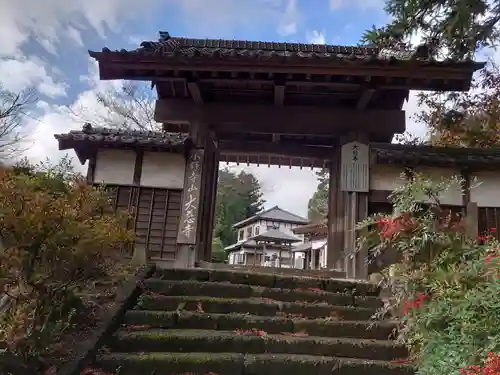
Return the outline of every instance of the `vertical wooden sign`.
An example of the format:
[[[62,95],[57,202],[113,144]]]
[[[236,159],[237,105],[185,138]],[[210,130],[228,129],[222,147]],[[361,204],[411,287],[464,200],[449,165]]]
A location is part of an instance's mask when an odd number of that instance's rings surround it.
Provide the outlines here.
[[[369,192],[369,146],[359,142],[351,142],[342,146],[341,153],[341,184],[340,189],[341,191],[365,193]]]
[[[183,195],[181,210],[181,214],[177,239],[177,244],[194,245],[196,241],[197,225],[200,201],[202,163],[204,151],[203,149],[194,149],[190,151],[189,160],[188,158],[186,165],[186,170],[184,182]]]

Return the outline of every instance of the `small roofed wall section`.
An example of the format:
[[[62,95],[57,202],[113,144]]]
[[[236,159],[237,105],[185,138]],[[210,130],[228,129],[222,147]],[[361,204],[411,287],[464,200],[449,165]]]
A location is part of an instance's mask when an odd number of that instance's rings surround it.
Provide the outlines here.
[[[183,137],[179,135],[165,135],[157,133],[136,131],[124,131],[102,128],[93,128],[87,124],[80,130],[74,130],[68,133],[55,135],[61,150],[73,149],[82,164],[88,161],[87,181],[92,184],[103,185],[112,193],[112,203],[115,209],[127,210],[131,215],[128,225],[136,234],[134,245],[130,250],[129,255],[134,257],[139,262],[153,261],[160,265],[167,266],[174,265],[178,253],[177,238],[181,212],[182,191],[184,183],[186,163]]]
[[[464,187],[457,183],[439,197],[440,203],[454,212],[463,213],[467,204],[471,202],[478,205],[478,223],[479,231],[483,232],[491,228],[495,228],[500,232],[500,156],[500,152],[493,150],[448,149],[419,146],[386,145],[383,151],[375,145],[372,150],[373,161],[370,170],[370,213],[385,212],[390,212],[392,208],[387,196],[404,182],[413,173],[420,173],[437,182],[443,179],[458,176],[464,181]],[[426,199],[422,199],[422,203],[427,203]]]

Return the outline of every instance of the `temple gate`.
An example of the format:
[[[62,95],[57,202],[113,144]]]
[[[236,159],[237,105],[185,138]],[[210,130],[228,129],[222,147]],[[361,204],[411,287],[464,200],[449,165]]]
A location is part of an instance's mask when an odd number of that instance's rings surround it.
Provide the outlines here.
[[[154,118],[163,125],[165,133],[184,133],[188,135],[182,145],[186,158],[181,209],[177,238],[177,259],[185,266],[192,266],[196,260],[210,261],[218,166],[218,161],[306,168],[325,167],[330,169],[327,261],[329,269],[342,268],[348,277],[367,278],[366,254],[359,253],[352,258],[343,256],[354,250],[356,238],[354,224],[368,215],[370,199],[370,166],[374,163],[370,145],[390,144],[395,134],[404,132],[406,127],[405,113],[402,107],[411,90],[464,91],[469,89],[473,72],[485,65],[469,61],[436,61],[422,53],[425,47],[412,51],[401,48],[396,50],[362,47],[226,40],[177,38],[161,31],[159,41],[143,42],[137,50],[89,52],[98,63],[101,80],[117,79],[151,81],[158,93]]]

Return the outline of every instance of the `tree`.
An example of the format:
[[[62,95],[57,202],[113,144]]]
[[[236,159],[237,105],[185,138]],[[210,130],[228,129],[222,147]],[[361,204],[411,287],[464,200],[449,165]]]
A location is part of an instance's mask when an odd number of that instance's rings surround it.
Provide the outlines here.
[[[317,190],[313,194],[313,196],[309,199],[308,204],[308,217],[311,221],[316,222],[325,219],[328,213],[328,203],[329,181],[329,174],[328,169],[324,168],[315,173],[317,174],[318,182]]]
[[[25,91],[15,94],[4,89],[0,85],[0,160],[16,156],[23,151],[21,143],[25,136],[26,131],[23,127],[23,118],[29,114],[29,110],[35,99],[33,91]]]
[[[392,22],[381,28],[374,28],[364,34],[364,41],[385,45],[407,40],[413,35],[422,35],[424,41],[433,45],[434,54],[457,59],[472,58],[480,48],[496,46],[499,40],[500,0],[489,1],[485,0],[445,0],[439,1],[413,0],[409,1],[393,0],[386,0],[386,9],[393,18]],[[428,127],[429,143],[438,146],[471,147],[494,147],[500,144],[500,113],[499,96],[500,72],[495,62],[490,62],[484,70],[477,75],[470,92],[432,93],[419,93],[419,106],[424,109],[415,118]]]
[[[409,42],[411,37],[418,35],[422,37],[422,41],[430,46],[434,55],[440,54],[444,56],[458,59],[467,58],[472,58],[477,50],[483,47],[491,47],[496,45],[500,36],[499,24],[500,18],[500,0],[439,0],[435,1],[423,0],[386,0],[385,10],[393,19],[388,25],[378,28],[374,26],[364,34],[363,41],[369,43],[385,46],[401,42]]]
[[[228,169],[223,169],[219,171],[219,175],[215,213],[214,238],[219,239],[223,247],[229,246],[237,241],[237,235],[232,226],[238,222],[254,215],[262,210],[264,202],[260,184],[253,174],[243,171],[238,174],[232,172]]]
[[[126,81],[117,86],[112,86],[97,92],[96,97],[99,104],[100,108],[96,110],[81,105],[77,107],[73,107],[69,108],[70,113],[75,117],[83,122],[88,122],[95,126],[103,126],[131,130],[135,129],[147,131],[161,130],[161,125],[154,120],[155,102],[155,92],[145,82]]]
[[[2,345],[0,352],[0,374],[35,374],[44,369],[43,359],[53,359],[52,346],[74,323],[91,317],[78,294],[86,284],[105,275],[119,262],[122,248],[133,238],[133,234],[126,230],[127,213],[115,213],[106,191],[88,185],[82,176],[72,172],[70,160],[66,158],[56,166],[45,163],[34,166],[25,161],[11,169],[0,168],[0,236],[2,243],[0,250],[0,280],[5,283],[0,301],[0,341]]]
[[[419,99],[421,106],[428,108],[422,111],[415,117],[429,128],[429,143],[438,146],[465,147],[478,148],[498,147],[500,143],[500,71],[496,65],[491,64],[482,71],[474,83],[471,91],[466,93],[461,92],[445,93],[431,93],[421,94]]]

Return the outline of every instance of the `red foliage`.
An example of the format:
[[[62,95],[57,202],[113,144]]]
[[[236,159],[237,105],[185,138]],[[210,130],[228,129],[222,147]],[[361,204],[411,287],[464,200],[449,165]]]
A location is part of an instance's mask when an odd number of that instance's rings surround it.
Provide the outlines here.
[[[403,214],[395,218],[381,218],[376,221],[377,226],[379,230],[381,239],[383,240],[387,239],[391,239],[401,233],[410,233],[414,231],[418,224],[418,223],[415,219],[411,218],[406,214]]]
[[[392,363],[399,364],[406,364],[410,363],[410,362],[409,358],[398,358],[400,359],[395,359],[391,361]]]
[[[281,332],[281,335],[289,336],[300,337],[306,337],[310,335],[307,332],[303,331],[298,331],[300,332]]]
[[[410,310],[420,308],[424,302],[427,298],[427,296],[425,293],[419,292],[414,299],[406,302],[403,306],[402,315],[407,315]]]
[[[149,325],[124,325],[124,328],[130,331],[147,330],[151,328],[153,328]]]
[[[204,311],[203,306],[201,302],[198,302],[196,306],[196,311],[199,313],[204,313]]]
[[[80,371],[80,375],[113,375],[109,373],[104,371],[101,369],[90,368],[86,368]]]
[[[233,331],[238,335],[250,336],[254,336],[263,337],[267,335],[267,334],[265,331],[252,328],[253,329],[239,330],[240,329]]]
[[[492,353],[490,352],[487,359],[485,360],[483,365],[468,366],[460,370],[460,373],[464,375],[500,375],[500,354],[496,353]]]
[[[262,300],[266,303],[276,303],[277,301],[275,299],[269,298],[262,298]]]

